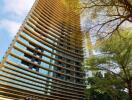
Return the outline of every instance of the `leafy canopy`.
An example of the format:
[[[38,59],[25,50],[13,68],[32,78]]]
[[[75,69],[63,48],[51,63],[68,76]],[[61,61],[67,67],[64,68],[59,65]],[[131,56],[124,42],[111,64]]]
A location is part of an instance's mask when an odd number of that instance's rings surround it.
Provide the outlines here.
[[[119,90],[123,90],[126,88],[128,89],[129,95],[131,98],[132,89],[131,91],[132,85],[132,32],[129,28],[128,30],[120,30],[120,34],[116,33],[112,35],[109,39],[103,40],[103,41],[101,40],[97,42],[95,50],[96,49],[98,49],[100,53],[95,55],[90,56],[85,62],[84,61],[85,65],[87,65],[86,69],[89,70],[97,71],[102,70],[106,71],[109,75],[104,78],[102,81],[99,77],[95,77],[96,82],[93,83],[95,83],[91,88],[98,88],[102,91],[109,91],[113,94],[115,94],[111,92],[116,92],[118,89],[115,87],[120,86]]]

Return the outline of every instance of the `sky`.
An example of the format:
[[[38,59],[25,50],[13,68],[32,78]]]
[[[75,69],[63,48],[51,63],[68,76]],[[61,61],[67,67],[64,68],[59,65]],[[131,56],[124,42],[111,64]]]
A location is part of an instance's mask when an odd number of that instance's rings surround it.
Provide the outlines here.
[[[0,61],[1,61],[7,50],[11,43],[11,42],[18,31],[20,26],[22,23],[25,17],[29,11],[33,4],[35,0],[0,0],[0,10],[1,8],[0,15]]]
[[[11,42],[18,31],[18,30],[24,19],[27,14],[31,8],[35,0],[0,0],[0,10],[1,8],[0,15],[0,61],[1,61],[7,50],[11,43]],[[86,19],[88,18],[86,17],[82,18],[81,19],[81,24],[83,24],[88,21],[89,22],[87,23],[91,25],[91,21]],[[131,26],[132,28],[132,24],[126,23],[125,22],[124,26],[129,26],[129,27]]]

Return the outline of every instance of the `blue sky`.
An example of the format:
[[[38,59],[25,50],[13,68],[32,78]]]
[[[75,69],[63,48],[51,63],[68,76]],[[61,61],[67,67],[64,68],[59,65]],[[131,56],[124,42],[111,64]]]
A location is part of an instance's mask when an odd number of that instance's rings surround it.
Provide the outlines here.
[[[29,11],[35,0],[0,0],[0,10],[1,8],[0,15],[0,61],[1,61],[10,44],[12,40],[16,34],[25,17]]]
[[[12,40],[16,34],[25,17],[29,11],[35,0],[0,0],[0,10],[1,8],[0,15],[0,61],[1,61],[10,44]],[[86,23],[88,18],[86,17],[81,17],[81,24],[82,24]],[[130,23],[126,23],[124,24],[125,28],[127,26],[132,27],[132,24]],[[88,19],[88,23],[90,22]]]

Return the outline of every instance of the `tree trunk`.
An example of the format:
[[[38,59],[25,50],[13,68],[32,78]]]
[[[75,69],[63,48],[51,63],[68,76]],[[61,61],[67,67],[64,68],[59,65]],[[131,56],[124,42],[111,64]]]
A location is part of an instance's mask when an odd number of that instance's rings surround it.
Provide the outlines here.
[[[132,80],[130,78],[130,81],[129,79],[127,83],[128,87],[128,91],[130,99],[131,100],[132,100]]]

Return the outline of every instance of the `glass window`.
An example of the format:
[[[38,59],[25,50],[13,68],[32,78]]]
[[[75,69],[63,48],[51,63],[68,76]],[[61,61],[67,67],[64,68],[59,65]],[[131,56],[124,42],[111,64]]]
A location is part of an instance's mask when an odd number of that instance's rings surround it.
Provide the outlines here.
[[[49,64],[42,62],[41,61],[41,66],[43,66],[45,68],[49,68]]]
[[[44,45],[43,44],[39,42],[24,32],[20,33],[22,34],[32,41],[40,45]]]
[[[46,51],[43,52],[47,55],[50,56],[51,56],[51,53]]]
[[[48,71],[41,68],[40,67],[39,72],[42,74],[48,75]]]
[[[29,28],[30,30],[34,31],[33,27],[32,26],[28,24],[29,25],[26,24],[25,26]],[[32,23],[32,25],[33,25],[33,24]]]
[[[19,59],[14,57],[10,55],[8,56],[8,60],[9,60],[18,64],[21,64],[21,60],[19,60]]]
[[[48,47],[49,46],[44,45],[44,49],[45,48],[51,51],[52,51],[52,48]]]
[[[20,48],[25,49],[26,49],[26,47],[17,42],[16,41],[15,45]]]
[[[17,38],[26,44],[29,44],[29,42],[20,36]]]
[[[54,41],[48,38],[46,38],[49,42],[54,43]]]
[[[47,57],[46,56],[44,60],[48,62],[52,61],[51,60],[51,59]]]
[[[31,74],[29,76],[25,74],[21,74],[15,71],[12,72],[16,74],[19,74],[20,76],[26,77],[36,81],[35,80],[40,82],[45,82],[41,80],[33,77],[32,76],[38,77],[42,79],[46,79],[45,77],[29,72],[27,70],[20,69],[19,67],[15,67],[16,66],[10,65],[11,64],[5,63],[4,65],[9,66],[12,68],[17,70],[23,72],[23,73]],[[30,76],[31,75],[31,76]]]
[[[23,56],[25,54],[13,48],[12,51],[13,53],[19,56]]]

